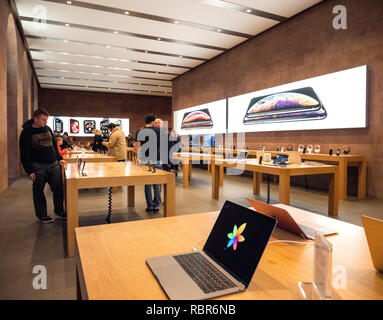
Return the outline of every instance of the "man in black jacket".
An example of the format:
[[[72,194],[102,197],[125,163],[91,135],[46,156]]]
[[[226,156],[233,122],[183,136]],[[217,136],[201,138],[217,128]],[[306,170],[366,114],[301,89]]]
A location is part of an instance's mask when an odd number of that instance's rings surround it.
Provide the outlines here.
[[[46,125],[49,115],[47,111],[43,109],[38,109],[33,113],[33,118],[24,123],[19,142],[21,161],[25,171],[33,182],[33,197],[35,212],[37,217],[40,222],[45,223],[53,222],[53,219],[47,215],[47,208],[46,199],[44,193],[44,188],[47,181],[53,193],[54,209],[56,216],[62,219],[66,218],[63,206],[63,187],[61,169],[60,164],[64,164],[64,160],[59,153],[52,130]]]

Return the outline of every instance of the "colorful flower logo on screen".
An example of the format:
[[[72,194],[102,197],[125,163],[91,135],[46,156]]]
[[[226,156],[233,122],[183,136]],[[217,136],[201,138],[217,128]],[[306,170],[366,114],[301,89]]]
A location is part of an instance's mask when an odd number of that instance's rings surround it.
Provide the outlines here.
[[[246,223],[244,223],[238,228],[238,230],[236,225],[234,225],[233,232],[227,235],[230,240],[229,241],[227,245],[227,249],[228,248],[232,245],[234,250],[236,250],[238,241],[239,242],[241,242],[245,241],[245,238],[241,235],[244,230],[246,226]]]

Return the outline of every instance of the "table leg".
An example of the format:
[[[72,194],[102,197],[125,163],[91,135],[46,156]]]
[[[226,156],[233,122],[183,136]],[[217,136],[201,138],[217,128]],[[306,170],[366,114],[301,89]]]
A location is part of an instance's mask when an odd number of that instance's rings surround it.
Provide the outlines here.
[[[338,170],[331,174],[329,176],[329,196],[328,211],[328,215],[333,216],[338,216],[338,205],[339,185],[339,177]]]
[[[220,167],[224,167],[222,166],[217,166],[213,164],[212,165],[212,198],[215,199],[219,199],[219,187],[220,183],[219,179],[220,173]]]
[[[211,172],[211,164],[209,163],[207,168],[208,172]]]
[[[339,161],[339,197],[338,195],[339,200],[345,200],[347,197],[347,163],[346,159],[342,158],[340,158]]]
[[[188,172],[189,176],[188,174],[189,180],[189,182],[192,176],[192,160],[190,160],[189,163],[189,174]]]
[[[259,172],[253,172],[253,194],[255,195],[259,195],[260,193],[260,185],[262,177],[262,174]]]
[[[132,186],[128,186],[127,195],[128,208],[129,207],[134,207],[135,205],[135,187],[134,185]]]
[[[78,227],[79,223],[78,218],[78,190],[77,181],[71,180],[67,180],[66,187],[67,217],[67,251],[68,257],[73,257],[75,254],[75,235],[74,231],[76,227]]]
[[[358,171],[358,199],[364,199],[366,196],[366,184],[367,166],[367,161],[363,161],[359,164]]]
[[[190,165],[189,161],[184,161],[183,164],[183,186],[184,188],[188,188],[189,184],[189,177]]]
[[[164,216],[168,217],[171,216],[175,216],[175,175],[173,175],[168,178],[168,182],[164,185]]]
[[[283,174],[279,175],[279,203],[289,205],[290,203],[290,175],[285,173],[286,174]]]
[[[222,186],[223,186],[224,172],[224,168],[223,166],[219,166],[219,185]]]

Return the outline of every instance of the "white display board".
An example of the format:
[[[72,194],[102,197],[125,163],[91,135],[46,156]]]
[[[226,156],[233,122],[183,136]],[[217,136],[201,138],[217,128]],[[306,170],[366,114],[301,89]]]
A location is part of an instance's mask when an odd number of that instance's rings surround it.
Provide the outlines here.
[[[228,133],[243,132],[255,132],[301,130],[332,129],[341,128],[367,128],[366,92],[367,72],[367,65],[350,69],[262,90],[234,97],[228,99]]]
[[[126,137],[129,135],[129,119],[125,118],[106,118],[84,117],[75,117],[53,116],[49,116],[47,125],[53,130],[58,130],[61,136],[65,132],[67,132],[69,136],[78,137],[88,137],[94,136],[93,129],[101,131],[101,123],[103,123],[105,129],[108,123],[113,123],[120,124],[120,127],[123,131]],[[87,129],[84,127],[87,126]]]
[[[201,105],[192,107],[174,112],[174,127],[179,135],[194,135],[211,134],[226,133],[226,99],[221,100]]]

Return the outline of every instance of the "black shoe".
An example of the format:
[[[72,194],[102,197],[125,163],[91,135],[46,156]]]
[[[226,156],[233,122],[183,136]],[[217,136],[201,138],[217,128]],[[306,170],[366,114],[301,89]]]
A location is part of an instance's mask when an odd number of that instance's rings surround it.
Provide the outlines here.
[[[54,221],[55,220],[50,217],[51,216],[46,216],[46,217],[39,218],[38,220],[40,223],[44,223],[45,224],[50,223]]]
[[[154,213],[154,212],[153,208],[147,208],[144,210],[148,213]]]
[[[157,213],[161,210],[159,208],[153,208],[153,213]]]
[[[67,216],[65,215],[55,215],[57,219],[66,220],[67,218]]]

